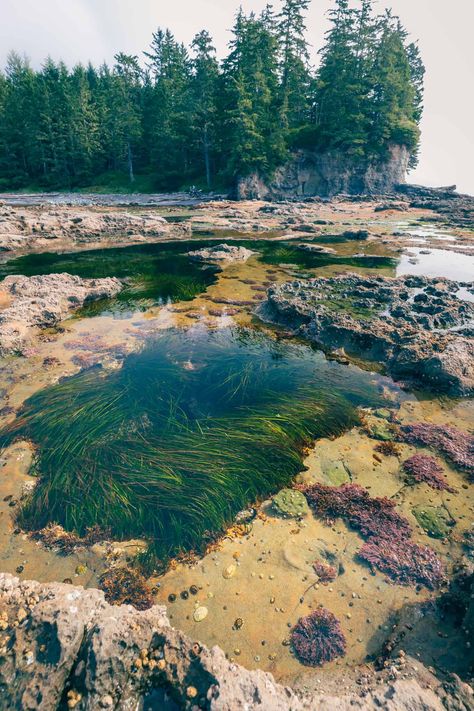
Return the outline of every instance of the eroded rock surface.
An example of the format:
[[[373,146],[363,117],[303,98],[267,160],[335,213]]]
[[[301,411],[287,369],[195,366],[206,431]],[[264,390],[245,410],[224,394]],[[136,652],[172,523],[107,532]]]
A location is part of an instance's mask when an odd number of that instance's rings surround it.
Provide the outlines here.
[[[195,260],[201,261],[236,262],[246,262],[255,252],[244,247],[223,243],[217,245],[188,252],[188,256]]]
[[[393,377],[414,379],[441,390],[461,395],[468,395],[474,391],[474,340],[472,336],[472,324],[474,317],[474,304],[457,298],[457,294],[461,286],[473,292],[473,284],[461,284],[444,279],[410,276],[397,278],[365,277],[352,274],[327,279],[319,278],[302,281],[297,280],[269,288],[266,302],[257,308],[258,315],[264,319],[297,329],[301,335],[326,348],[340,348],[385,363]]]
[[[67,316],[69,312],[80,307],[86,302],[114,296],[122,289],[122,283],[117,278],[91,279],[84,279],[64,273],[27,277],[22,275],[6,277],[0,284],[0,304],[4,307],[0,312],[0,354],[5,355],[9,353],[22,352],[29,344],[35,328],[52,327]]]
[[[157,606],[141,612],[129,606],[112,607],[106,603],[102,592],[56,583],[45,585],[0,574],[0,704],[2,708],[30,711],[42,708],[52,710],[66,707],[90,711],[102,708],[125,710],[146,707],[165,709],[209,709],[215,711],[296,711],[314,709],[337,711],[384,709],[388,711],[441,711],[446,708],[466,711],[473,692],[467,685],[459,683],[448,693],[421,664],[422,674],[417,678],[382,681],[369,691],[353,696],[298,696],[295,692],[276,683],[271,675],[260,671],[249,671],[229,661],[218,647],[208,649],[170,626],[164,607]]]
[[[52,208],[25,208],[21,209],[4,206],[0,210],[0,251],[20,251],[29,250],[36,247],[55,246],[57,242],[76,245],[109,241],[116,243],[128,243],[156,237],[165,237],[172,232],[186,231],[186,224],[171,225],[161,216],[153,212],[131,213],[120,211],[58,207]]]

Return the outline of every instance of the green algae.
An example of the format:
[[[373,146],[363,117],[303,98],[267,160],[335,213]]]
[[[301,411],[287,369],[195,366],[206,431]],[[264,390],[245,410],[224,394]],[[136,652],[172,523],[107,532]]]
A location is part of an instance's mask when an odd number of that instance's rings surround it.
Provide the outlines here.
[[[305,516],[309,511],[309,507],[304,494],[294,489],[290,489],[284,488],[275,495],[272,500],[272,504],[274,509],[278,515],[288,518],[299,518]]]
[[[411,510],[418,523],[429,536],[440,539],[446,538],[450,533],[453,522],[446,510],[442,507],[438,507],[423,505],[418,505]]]

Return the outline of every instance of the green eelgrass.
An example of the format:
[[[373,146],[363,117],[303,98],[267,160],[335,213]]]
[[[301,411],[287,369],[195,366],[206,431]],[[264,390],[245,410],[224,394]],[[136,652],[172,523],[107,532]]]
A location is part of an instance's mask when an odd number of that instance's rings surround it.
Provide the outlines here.
[[[334,435],[356,422],[356,406],[380,404],[380,396],[372,375],[330,362],[307,346],[278,342],[258,332],[227,329],[213,333],[197,327],[188,331],[169,330],[146,345],[142,351],[127,358],[121,370],[105,375],[100,368],[92,368],[38,393],[28,400],[12,425],[0,434],[3,447],[15,439],[27,438],[37,445],[38,485],[19,513],[22,526],[36,531],[53,521],[81,534],[94,525],[111,529],[115,538],[145,537],[155,558],[163,560],[184,550],[199,549],[209,532],[221,531],[240,509],[288,484],[302,468],[303,450],[317,437]]]

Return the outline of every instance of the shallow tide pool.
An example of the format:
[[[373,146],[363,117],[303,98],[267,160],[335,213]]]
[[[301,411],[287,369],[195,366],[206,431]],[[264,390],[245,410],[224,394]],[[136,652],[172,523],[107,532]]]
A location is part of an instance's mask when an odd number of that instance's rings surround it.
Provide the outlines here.
[[[40,477],[31,500],[20,514],[24,527],[39,529],[53,521],[82,533],[95,524],[110,530],[115,538],[145,537],[160,560],[184,550],[200,549],[209,537],[225,528],[239,510],[287,485],[303,467],[303,452],[316,438],[336,435],[357,422],[356,407],[380,405],[384,378],[328,360],[308,346],[278,340],[262,331],[237,328],[209,329],[198,326],[190,329],[172,329],[150,338],[139,352],[128,356],[119,370],[106,374],[101,367],[93,367],[43,390],[28,399],[12,425],[0,436],[3,446],[16,439],[30,439],[38,449],[34,472]]]

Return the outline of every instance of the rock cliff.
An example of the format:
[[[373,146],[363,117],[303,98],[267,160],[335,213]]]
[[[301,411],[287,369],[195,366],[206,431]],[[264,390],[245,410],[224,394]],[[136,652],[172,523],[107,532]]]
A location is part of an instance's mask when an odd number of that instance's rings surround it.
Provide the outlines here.
[[[256,199],[260,198],[279,199],[316,196],[331,197],[337,194],[381,194],[394,192],[395,186],[405,183],[410,154],[407,148],[403,146],[393,145],[390,149],[388,158],[384,161],[376,162],[362,161],[357,163],[341,152],[330,152],[322,153],[306,150],[297,150],[285,165],[278,169],[270,181],[265,181],[255,174],[239,181],[237,187],[237,199]]]

